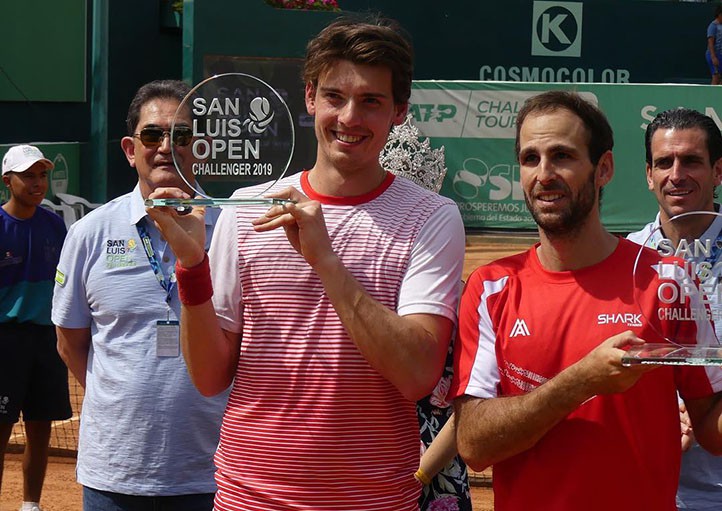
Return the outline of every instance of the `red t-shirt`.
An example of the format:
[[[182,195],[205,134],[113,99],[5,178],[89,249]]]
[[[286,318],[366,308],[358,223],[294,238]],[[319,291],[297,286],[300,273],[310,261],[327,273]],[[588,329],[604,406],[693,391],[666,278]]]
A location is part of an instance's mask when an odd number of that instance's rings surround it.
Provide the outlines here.
[[[577,271],[551,272],[544,269],[538,260],[535,247],[526,252],[479,268],[469,279],[461,300],[459,336],[455,357],[455,375],[450,394],[453,398],[464,394],[484,398],[518,395],[532,390],[576,362],[609,337],[630,329],[647,342],[664,342],[663,329],[672,328],[687,342],[698,335],[707,342],[714,334],[710,322],[688,321],[662,325],[656,320],[659,255],[646,248],[639,261],[636,279],[632,277],[639,246],[621,238],[615,251],[601,263]],[[687,399],[703,398],[722,388],[722,372],[718,368],[666,366],[647,373],[637,384],[624,393],[592,397],[549,431],[534,447],[494,465],[495,509],[500,510],[586,510],[674,510],[680,459],[680,425],[676,390]]]

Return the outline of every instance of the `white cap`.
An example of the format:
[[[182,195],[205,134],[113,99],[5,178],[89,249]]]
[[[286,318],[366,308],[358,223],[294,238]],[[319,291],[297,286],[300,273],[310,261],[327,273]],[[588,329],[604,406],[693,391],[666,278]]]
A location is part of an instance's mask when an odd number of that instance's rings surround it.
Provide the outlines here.
[[[30,145],[18,145],[10,148],[2,159],[2,175],[11,172],[16,172],[21,173],[26,171],[34,164],[38,162],[43,162],[48,170],[52,170],[54,166],[51,161],[44,157],[43,154],[37,147]]]

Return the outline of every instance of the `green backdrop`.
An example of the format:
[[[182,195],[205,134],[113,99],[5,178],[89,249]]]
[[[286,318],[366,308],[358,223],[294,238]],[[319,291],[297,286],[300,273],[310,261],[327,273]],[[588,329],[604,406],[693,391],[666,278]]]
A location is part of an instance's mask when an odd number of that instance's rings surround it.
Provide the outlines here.
[[[600,106],[607,116],[614,131],[615,176],[605,190],[602,207],[603,222],[613,232],[628,232],[637,229],[653,219],[657,209],[656,202],[645,181],[644,131],[657,112],[679,106],[693,108],[709,115],[720,125],[718,110],[719,89],[711,86],[692,85],[562,84],[508,82],[503,83],[418,81],[413,83],[411,112],[422,135],[430,137],[433,147],[444,145],[448,170],[441,192],[459,204],[466,228],[534,229],[535,225],[525,206],[519,180],[519,168],[514,155],[515,123],[516,114],[527,97],[551,89],[574,89]]]
[[[11,1],[3,1],[0,11],[0,101],[58,101],[81,102],[86,100],[86,0],[65,0],[58,2],[50,2],[46,0],[35,0]]]

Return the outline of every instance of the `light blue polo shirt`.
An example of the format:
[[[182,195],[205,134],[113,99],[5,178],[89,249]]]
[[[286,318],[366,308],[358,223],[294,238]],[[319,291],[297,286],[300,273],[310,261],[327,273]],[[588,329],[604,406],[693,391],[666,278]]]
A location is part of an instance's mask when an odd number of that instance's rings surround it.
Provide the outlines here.
[[[52,320],[57,325],[68,328],[90,328],[92,337],[86,377],[86,390],[82,408],[77,469],[78,483],[95,489],[126,494],[152,496],[215,492],[213,456],[217,445],[227,393],[211,398],[204,398],[190,382],[183,356],[161,357],[156,355],[156,321],[169,319],[178,321],[181,311],[176,289],[174,285],[169,309],[166,305],[166,296],[150,265],[135,224],[144,219],[164,275],[168,278],[175,264],[175,257],[146,214],[139,188],[93,211],[71,226],[61,253],[53,300]],[[206,212],[206,242],[209,243],[219,209],[208,208]]]

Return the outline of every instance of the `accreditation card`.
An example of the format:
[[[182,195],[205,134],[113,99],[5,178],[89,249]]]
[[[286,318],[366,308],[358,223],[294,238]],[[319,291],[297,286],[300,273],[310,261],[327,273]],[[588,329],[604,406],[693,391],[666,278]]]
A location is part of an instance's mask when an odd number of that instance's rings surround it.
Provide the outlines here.
[[[161,320],[156,322],[156,353],[158,357],[178,357],[180,354],[180,337],[179,322],[174,320]]]

